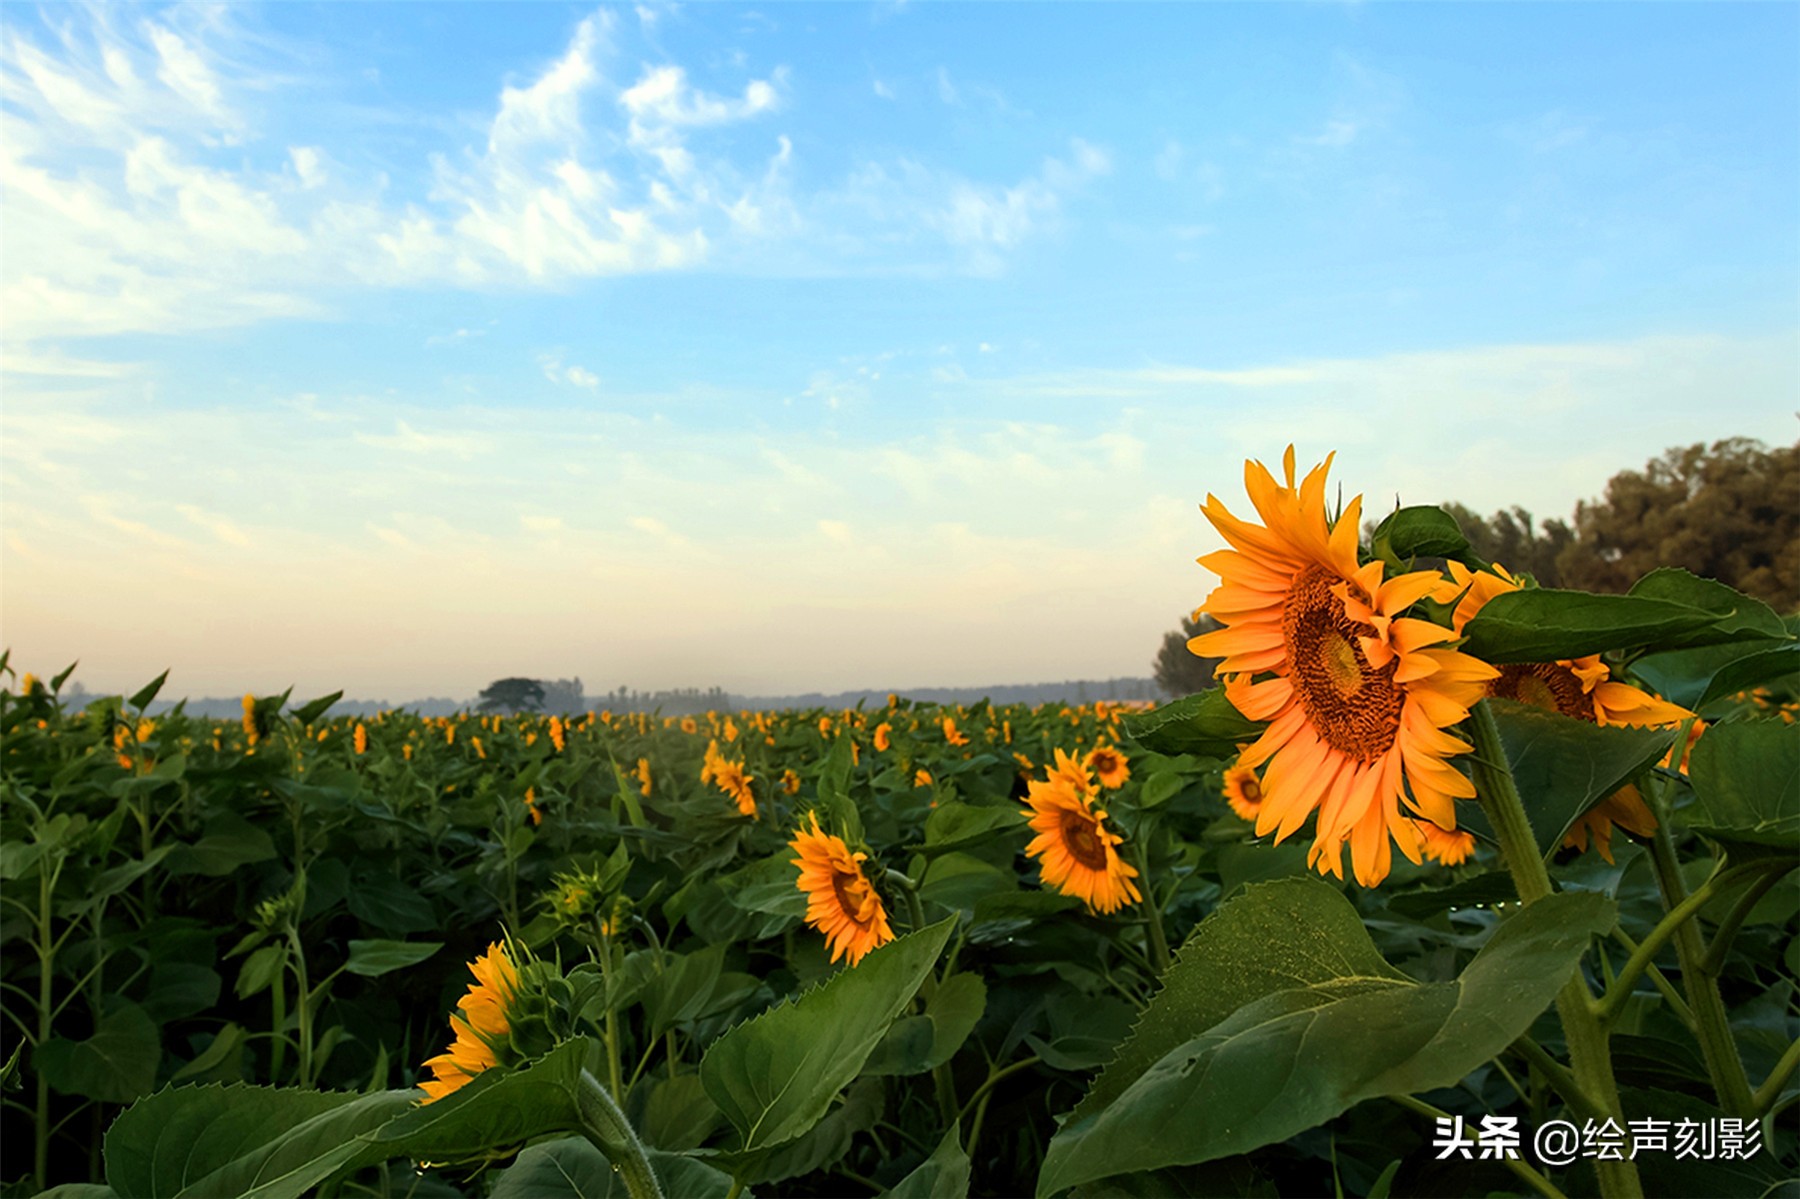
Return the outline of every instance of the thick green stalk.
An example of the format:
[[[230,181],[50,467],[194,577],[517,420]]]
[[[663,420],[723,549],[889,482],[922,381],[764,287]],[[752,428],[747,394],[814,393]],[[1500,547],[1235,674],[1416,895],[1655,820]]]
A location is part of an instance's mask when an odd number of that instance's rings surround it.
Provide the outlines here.
[[[644,1147],[620,1109],[597,1080],[584,1069],[580,1076],[577,1095],[583,1133],[609,1160],[619,1172],[630,1199],[662,1199],[662,1191],[649,1162]]]
[[[1754,1115],[1754,1102],[1750,1085],[1732,1034],[1717,980],[1703,969],[1707,956],[1695,921],[1685,920],[1674,929],[1672,937],[1682,975],[1682,986],[1695,1019],[1695,1031],[1719,1104],[1728,1115],[1741,1118]],[[1654,872],[1666,906],[1674,912],[1690,901],[1668,829],[1668,813],[1659,796],[1652,798],[1658,825],[1650,847]],[[1649,798],[1652,789],[1641,788]]]
[[[1501,850],[1522,902],[1529,905],[1553,893],[1549,876],[1511,772],[1489,703],[1484,699],[1472,709],[1470,725],[1474,742],[1474,774],[1480,802],[1496,832]],[[1604,1111],[1623,1128],[1626,1123],[1613,1073],[1606,1029],[1594,1011],[1592,996],[1579,968],[1556,997],[1569,1053],[1574,1081],[1590,1105]],[[1594,1161],[1601,1194],[1608,1199],[1637,1199],[1644,1193],[1633,1161]]]

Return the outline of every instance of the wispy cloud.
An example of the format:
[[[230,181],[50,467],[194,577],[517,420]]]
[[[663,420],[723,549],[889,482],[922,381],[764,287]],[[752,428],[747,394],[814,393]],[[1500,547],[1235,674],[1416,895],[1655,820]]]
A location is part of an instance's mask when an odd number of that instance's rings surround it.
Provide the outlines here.
[[[1789,437],[1794,337],[1753,340],[1695,337],[1575,344],[1481,346],[1427,353],[1230,366],[1167,364],[925,382],[925,359],[868,385],[931,398],[952,415],[890,427],[853,423],[760,436],[753,404],[733,423],[683,427],[589,404],[548,411],[475,405],[446,410],[362,395],[278,405],[249,420],[226,409],[145,408],[126,379],[104,382],[116,393],[56,406],[8,403],[0,412],[0,484],[8,498],[3,593],[13,642],[35,659],[61,647],[116,666],[121,682],[162,669],[172,644],[159,628],[231,626],[249,579],[273,570],[305,581],[255,600],[268,619],[290,620],[280,683],[380,688],[402,667],[423,691],[459,692],[553,650],[532,628],[555,629],[557,662],[593,662],[635,678],[771,688],[1100,673],[1147,655],[1161,631],[1211,585],[1192,560],[1216,544],[1194,507],[1208,489],[1235,498],[1244,457],[1274,461],[1296,429],[1303,459],[1337,450],[1346,493],[1367,489],[1369,508],[1456,498],[1484,511],[1519,502],[1544,515],[1563,514],[1615,472],[1676,445],[1732,432]],[[408,660],[331,613],[408,611]],[[862,642],[872,621],[906,650],[907,673]],[[474,657],[456,657],[472,613],[495,614]],[[55,611],[33,600],[27,577],[59,579]],[[1688,400],[1695,378],[1730,402],[1699,409]],[[687,655],[680,630],[704,629],[711,656]],[[128,587],[143,599],[124,620],[107,599]],[[327,643],[363,646],[352,663],[322,652]],[[270,647],[245,640],[243,661],[270,661]],[[432,654],[480,677],[431,671]],[[1518,452],[1520,426],[1536,429],[1529,454]]]
[[[519,81],[500,84],[476,144],[415,143],[411,174],[372,174],[354,143],[262,144],[268,113],[339,85],[299,73],[278,39],[208,10],[173,8],[146,14],[108,9],[65,9],[45,32],[11,28],[0,46],[0,97],[10,110],[0,169],[7,196],[8,252],[0,272],[9,346],[80,335],[183,330],[325,314],[343,288],[554,286],[585,277],[722,265],[733,270],[891,270],[896,231],[920,261],[992,271],[1002,254],[1053,222],[1063,199],[1106,169],[1104,153],[1081,142],[1025,180],[991,183],[908,160],[868,163],[844,182],[797,189],[793,139],[769,126],[787,107],[787,71],[741,72],[734,91],[704,88],[682,63],[651,63],[625,76],[619,23],[607,9],[578,21],[561,51]],[[905,181],[904,197],[875,197],[891,179]]]

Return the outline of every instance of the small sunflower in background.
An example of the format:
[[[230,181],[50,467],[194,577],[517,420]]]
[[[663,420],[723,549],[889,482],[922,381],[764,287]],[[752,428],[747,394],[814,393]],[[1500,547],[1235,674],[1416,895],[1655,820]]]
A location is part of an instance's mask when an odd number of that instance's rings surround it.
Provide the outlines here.
[[[1058,749],[1058,768],[1050,768],[1047,779],[1028,783],[1027,808],[1023,813],[1038,835],[1025,847],[1028,856],[1039,858],[1043,882],[1069,896],[1081,899],[1091,910],[1108,914],[1143,898],[1132,880],[1139,873],[1117,853],[1123,839],[1106,827],[1107,812],[1093,808],[1094,790],[1082,768],[1077,776],[1059,768],[1076,764]]]
[[[1222,786],[1223,795],[1232,811],[1240,818],[1252,823],[1256,822],[1262,809],[1264,800],[1261,783],[1254,768],[1233,765],[1225,771]]]
[[[795,886],[808,897],[807,923],[825,935],[833,963],[844,956],[853,968],[871,950],[894,939],[883,902],[864,872],[865,853],[852,851],[843,839],[822,830],[816,813],[810,813],[811,830],[799,829],[789,846],[801,856],[790,861],[801,869]]]
[[[1115,747],[1100,745],[1090,751],[1083,760],[1083,765],[1094,773],[1102,787],[1108,790],[1116,790],[1124,786],[1130,777],[1129,762],[1125,755]]]

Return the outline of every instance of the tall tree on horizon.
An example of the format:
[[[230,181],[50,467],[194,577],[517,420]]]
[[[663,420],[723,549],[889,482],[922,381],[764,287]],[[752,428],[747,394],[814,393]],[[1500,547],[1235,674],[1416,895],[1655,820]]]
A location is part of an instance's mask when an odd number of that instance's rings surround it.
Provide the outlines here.
[[[1180,629],[1166,632],[1153,664],[1153,675],[1158,685],[1169,696],[1177,698],[1206,690],[1214,686],[1214,671],[1222,659],[1197,657],[1186,646],[1191,638],[1221,627],[1211,616],[1182,616]]]

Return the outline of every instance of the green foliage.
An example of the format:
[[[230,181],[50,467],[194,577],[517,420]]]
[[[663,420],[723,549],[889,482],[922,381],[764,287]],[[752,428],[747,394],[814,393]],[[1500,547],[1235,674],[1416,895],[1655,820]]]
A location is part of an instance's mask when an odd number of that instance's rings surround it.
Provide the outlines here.
[[[212,1199],[219,1196],[254,1196],[258,1199],[299,1199],[367,1150],[369,1134],[412,1106],[418,1092],[398,1091],[364,1095],[262,1087],[214,1086],[168,1089],[135,1104],[113,1123],[105,1139],[106,1180],[118,1194],[136,1199]]]
[[[1401,507],[1387,517],[1374,529],[1371,541],[1374,554],[1398,569],[1408,567],[1416,558],[1461,559],[1470,551],[1470,543],[1455,518],[1443,509],[1430,506]]]
[[[581,1137],[569,1137],[529,1146],[496,1179],[489,1199],[625,1199],[628,1193],[620,1175],[601,1151]],[[732,1177],[694,1159],[678,1155],[653,1152],[648,1155],[665,1195],[682,1199],[725,1199],[732,1187]],[[748,1199],[754,1194],[746,1189],[739,1194]]]
[[[1243,936],[1243,929],[1193,943],[1171,972],[1169,989],[1151,1005],[1144,1019],[1164,1039],[1183,1038],[1118,1090],[1131,1066],[1114,1063],[1112,1086],[1088,1098],[1052,1141],[1039,1182],[1039,1195],[1112,1174],[1213,1160],[1288,1138],[1366,1099],[1450,1087],[1525,1031],[1570,976],[1592,936],[1607,931],[1615,920],[1613,903],[1595,895],[1552,895],[1509,917],[1455,982],[1417,984],[1383,963],[1349,904],[1333,888],[1306,882],[1267,884],[1222,909],[1259,907],[1262,893],[1273,888],[1297,928],[1279,943]],[[1186,973],[1209,979],[1250,978],[1234,999],[1268,986],[1262,997],[1234,1005],[1228,1016],[1208,1024],[1222,1005],[1195,1001],[1192,984],[1174,998],[1175,979]]]
[[[260,1169],[271,1194],[618,1194],[622,1179],[578,1129],[605,1079],[670,1195],[725,1193],[732,1181],[799,1198],[850,1193],[1031,1193],[1051,1140],[1139,1089],[1168,1054],[1286,993],[1377,980],[1267,1022],[1380,1017],[1388,991],[1443,1014],[1415,991],[1469,986],[1471,957],[1516,921],[1515,884],[1487,843],[1465,868],[1397,862],[1379,889],[1309,879],[1307,830],[1278,846],[1259,841],[1219,798],[1221,764],[1261,733],[1216,690],[1145,713],[1011,705],[945,709],[901,701],[880,712],[714,713],[689,731],[653,718],[569,719],[559,749],[543,716],[425,720],[402,713],[330,719],[272,696],[253,702],[254,745],[240,722],[169,713],[143,722],[116,696],[65,711],[42,686],[29,701],[0,697],[0,969],[14,1041],[0,1140],[32,1181],[91,1188],[74,1199],[157,1192],[145,1178],[188,1153],[183,1183]],[[1682,689],[1716,721],[1695,748],[1693,787],[1659,762],[1675,732],[1597,727],[1495,702],[1501,745],[1544,851],[1576,812],[1646,769],[1692,887],[1718,864],[1781,853],[1791,822],[1793,642],[1776,637],[1759,609],[1700,580],[1665,573],[1641,589],[1704,620],[1698,636],[1757,639],[1615,653],[1614,669]],[[1401,1152],[1423,1128],[1394,1105],[1335,1106],[1360,1092],[1326,1066],[1309,1127],[1222,1159],[1107,1174],[1080,1193],[1316,1194],[1338,1176],[1346,1193],[1373,1193],[1399,1153],[1393,1193],[1487,1193],[1508,1183]],[[1020,798],[1062,749],[1079,757],[1100,742],[1124,747],[1132,779],[1100,797],[1179,957],[1172,972],[1155,968],[1148,904],[1101,916],[1041,883]],[[1782,1004],[1797,964],[1792,885],[1751,894],[1769,867],[1748,866],[1697,911],[1754,1090],[1798,1032]],[[522,1069],[491,1071],[429,1107],[412,1086],[455,1033],[447,1017],[473,980],[465,965],[508,932],[540,957],[545,988],[513,1022],[506,1047],[529,1056],[573,1029],[581,1038]],[[851,834],[896,929],[913,928],[909,885],[931,927],[843,968],[805,917],[789,837],[807,810]],[[1707,1059],[1662,989],[1696,987],[1664,943],[1657,967],[1624,987],[1611,1040],[1622,1086],[1666,1089],[1717,1106]],[[1644,849],[1614,831],[1612,866],[1591,854],[1551,857],[1555,886],[1616,899],[1622,932],[1642,944],[1666,912]],[[1462,1111],[1569,1113],[1564,1100],[1511,1049],[1503,1063],[1529,1094],[1516,1097],[1488,1061],[1430,1099]],[[757,820],[699,774],[710,741],[755,778]],[[1196,1102],[1208,1121],[1252,1107],[1256,1079]],[[1312,965],[1274,971],[1190,964],[1220,954],[1254,963],[1285,948]],[[1725,1194],[1748,1172],[1665,1171],[1690,1194],[1709,1176]],[[87,1149],[113,1123],[103,1163],[131,1180],[106,1186]],[[1586,959],[1595,988],[1623,966],[1623,949]],[[1553,1058],[1568,1056],[1548,1015],[1534,1029]],[[1768,1163],[1792,1169],[1792,1143],[1775,1134]],[[1295,888],[1339,897],[1309,916]],[[43,1182],[23,1149],[43,1132]],[[969,744],[946,744],[942,717],[953,716]],[[890,725],[891,747],[873,748],[876,724]]]
[[[711,1047],[701,1064],[701,1077],[708,1093],[739,1134],[739,1150],[751,1151],[776,1146],[802,1135],[823,1116],[833,1097],[855,1078],[899,1011],[907,1004],[937,960],[951,932],[953,921],[944,921],[874,950],[853,970],[846,970],[795,1000],[734,1028]]]
[[[1687,604],[1646,597],[1601,595],[1550,589],[1532,589],[1502,594],[1489,601],[1466,627],[1464,651],[1489,663],[1547,662],[1618,650],[1659,650],[1734,640],[1733,635],[1717,629],[1717,614]]]
[[[1153,676],[1163,692],[1173,697],[1180,697],[1202,692],[1214,685],[1214,673],[1222,658],[1196,656],[1188,647],[1188,642],[1200,635],[1222,627],[1210,616],[1182,616],[1179,628],[1165,634],[1153,664]]]
[[[1144,749],[1167,755],[1191,754],[1197,757],[1228,760],[1236,756],[1239,746],[1254,741],[1266,726],[1246,719],[1226,698],[1223,688],[1216,688],[1162,705],[1150,711],[1134,714],[1125,720],[1125,733]]]
[[[1547,856],[1557,848],[1568,830],[1583,813],[1652,766],[1668,752],[1678,734],[1677,730],[1589,724],[1529,705],[1498,699],[1489,699],[1504,749],[1541,852]],[[1493,840],[1494,829],[1480,805],[1471,800],[1459,803],[1458,824]]]
[[[1792,853],[1800,846],[1800,736],[1793,727],[1773,720],[1719,725],[1708,731],[1694,748],[1690,768],[1698,811],[1689,821],[1696,830],[1719,841],[1747,844]]]

